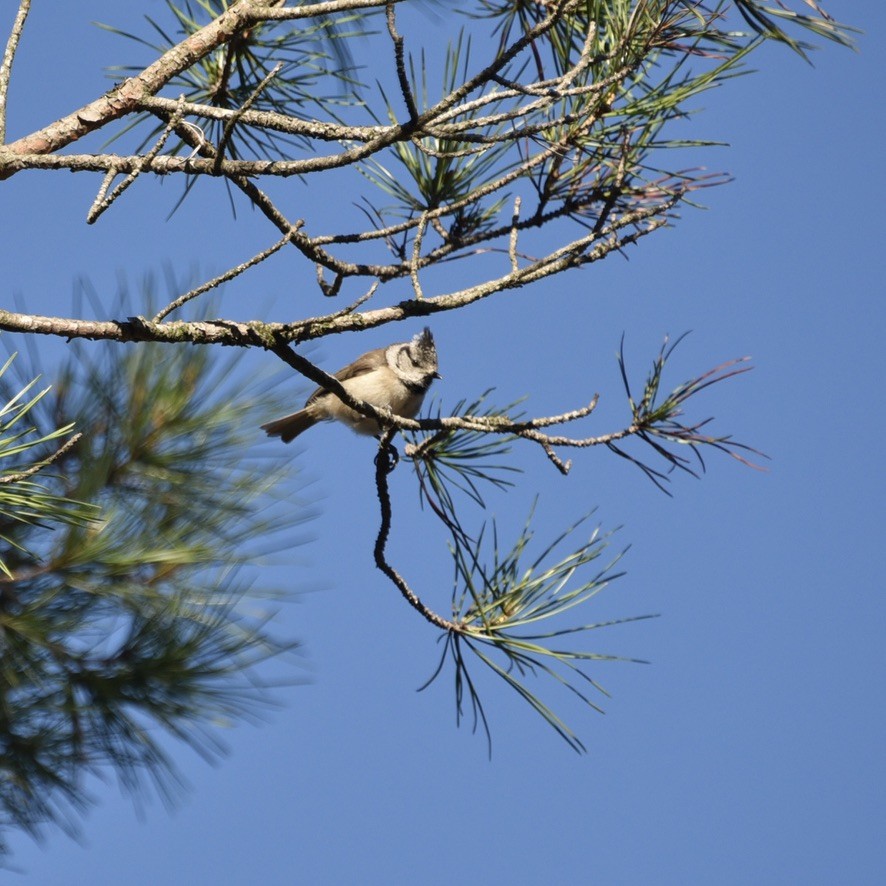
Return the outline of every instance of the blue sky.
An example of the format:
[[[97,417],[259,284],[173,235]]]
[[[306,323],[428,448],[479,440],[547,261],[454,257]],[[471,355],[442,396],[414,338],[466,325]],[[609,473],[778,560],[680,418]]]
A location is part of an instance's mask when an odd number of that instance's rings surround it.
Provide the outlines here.
[[[544,415],[571,409],[599,390],[604,400],[587,433],[603,433],[625,420],[614,355],[622,334],[638,380],[664,335],[693,331],[675,355],[669,380],[673,385],[728,358],[752,355],[755,371],[703,394],[694,412],[772,456],[766,474],[711,455],[704,479],[676,478],[669,499],[630,466],[601,451],[579,454],[569,478],[560,477],[537,451],[523,452],[521,489],[489,503],[505,526],[518,527],[536,493],[539,543],[593,507],[603,528],[620,527],[614,547],[632,544],[622,577],[589,606],[588,620],[654,613],[662,616],[600,635],[600,651],[648,659],[652,664],[605,663],[595,674],[611,694],[602,717],[554,697],[589,749],[578,757],[503,686],[483,684],[495,743],[491,762],[483,739],[455,726],[451,687],[445,679],[416,695],[436,664],[435,634],[371,565],[376,516],[369,442],[330,425],[314,429],[292,456],[309,485],[292,487],[320,507],[310,544],[297,547],[271,577],[295,592],[278,617],[280,630],[304,641],[296,674],[308,682],[284,691],[266,724],[224,731],[230,754],[215,769],[184,750],[175,754],[192,787],[171,813],[153,801],[140,817],[114,784],[92,786],[100,801],[83,823],[81,844],[51,830],[42,846],[23,836],[12,841],[20,874],[5,880],[45,884],[269,884],[571,882],[618,884],[879,883],[884,869],[884,595],[879,553],[884,524],[882,369],[884,250],[880,206],[884,198],[881,43],[886,14],[880,4],[833,2],[827,9],[864,30],[857,53],[825,46],[808,65],[781,48],[765,48],[752,59],[757,71],[703,97],[692,130],[731,145],[707,154],[706,165],[733,174],[735,182],[703,194],[706,211],[685,210],[677,226],[645,239],[628,254],[434,320],[443,381],[434,388],[445,407],[494,385],[501,404],[528,393],[527,410]],[[248,209],[234,222],[208,186],[166,224],[178,184],[141,182],[96,226],[83,223],[99,181],[84,175],[23,173],[2,185],[5,218],[15,220],[0,239],[5,297],[20,295],[35,313],[68,313],[74,278],[85,274],[110,300],[122,272],[134,283],[169,260],[178,272],[216,273],[266,247],[276,236]],[[101,65],[124,54],[127,45],[90,25],[92,18],[134,30],[138,17],[106,1],[33,7],[10,93],[9,133],[14,139],[106,90]],[[442,537],[427,538],[406,471],[395,476],[394,551],[405,574],[424,578],[444,609],[450,584]],[[315,291],[298,287],[305,270],[282,256],[224,295],[223,307],[240,318],[298,299],[295,312],[317,311]],[[326,369],[336,369],[361,351],[413,333],[411,325],[323,343],[315,353]],[[151,0],[139,9],[160,17],[164,4]]]

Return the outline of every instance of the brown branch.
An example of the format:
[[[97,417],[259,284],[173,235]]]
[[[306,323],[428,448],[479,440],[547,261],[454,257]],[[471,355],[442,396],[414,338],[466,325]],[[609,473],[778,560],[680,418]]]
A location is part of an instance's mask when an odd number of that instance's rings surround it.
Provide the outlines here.
[[[211,22],[172,48],[137,75],[127,79],[97,99],[40,130],[7,145],[6,150],[12,154],[43,155],[55,152],[112,121],[138,110],[142,98],[155,93],[174,77],[226,42],[256,20],[257,11],[268,8],[259,0],[239,0]],[[7,164],[0,172],[0,180],[19,170],[15,164]]]

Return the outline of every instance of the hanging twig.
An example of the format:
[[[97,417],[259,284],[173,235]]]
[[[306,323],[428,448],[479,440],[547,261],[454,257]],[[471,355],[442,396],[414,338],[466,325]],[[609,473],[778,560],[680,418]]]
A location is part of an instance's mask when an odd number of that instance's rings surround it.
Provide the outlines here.
[[[385,550],[391,527],[392,512],[387,479],[390,472],[388,451],[395,429],[389,429],[382,434],[376,459],[375,479],[380,508],[381,520],[374,548],[374,557],[376,565],[392,582],[411,606],[421,613],[424,618],[432,624],[444,630],[457,632],[461,630],[459,625],[444,618],[427,607],[410,587],[406,581],[386,559]]]

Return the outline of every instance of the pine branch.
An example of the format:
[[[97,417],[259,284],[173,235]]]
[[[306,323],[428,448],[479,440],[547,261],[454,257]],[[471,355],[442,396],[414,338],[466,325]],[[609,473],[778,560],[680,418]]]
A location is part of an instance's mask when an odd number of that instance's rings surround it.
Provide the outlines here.
[[[283,458],[254,461],[243,454],[261,415],[283,405],[258,383],[244,391],[242,369],[232,390],[232,364],[222,367],[209,349],[169,349],[161,356],[156,345],[137,350],[78,348],[55,389],[41,398],[16,397],[6,413],[16,422],[26,408],[42,426],[74,415],[83,436],[25,469],[15,468],[0,487],[0,500],[25,485],[23,501],[35,517],[41,502],[92,501],[88,509],[60,511],[57,503],[36,518],[0,526],[7,543],[7,574],[0,582],[0,632],[4,649],[0,669],[0,822],[37,833],[50,822],[70,829],[91,800],[84,792],[84,773],[113,771],[125,789],[137,795],[152,785],[169,801],[182,789],[163,736],[181,739],[202,755],[213,758],[223,750],[214,723],[256,718],[272,698],[256,667],[295,646],[274,637],[268,623],[272,613],[246,614],[241,600],[263,593],[245,569],[280,543],[310,513],[288,500],[285,509],[274,504],[273,491],[285,471]],[[3,434],[6,454],[34,444]],[[15,390],[11,379],[0,377],[0,388]],[[33,487],[34,468],[44,488]]]

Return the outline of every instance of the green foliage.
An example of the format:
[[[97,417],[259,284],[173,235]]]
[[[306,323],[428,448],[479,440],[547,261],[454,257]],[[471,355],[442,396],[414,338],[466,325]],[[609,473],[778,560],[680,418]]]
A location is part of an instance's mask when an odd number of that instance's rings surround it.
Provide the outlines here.
[[[503,462],[509,454],[515,437],[508,435],[490,436],[466,429],[446,429],[426,438],[419,443],[415,434],[405,435],[413,447],[409,450],[419,482],[421,500],[428,503],[439,514],[455,514],[456,506],[452,493],[456,491],[462,492],[479,505],[483,505],[482,484],[488,483],[500,489],[514,485],[503,475],[519,472],[517,468]],[[490,388],[473,401],[460,400],[452,410],[451,415],[503,419],[509,422],[520,418],[520,413],[514,412],[517,402],[502,408],[484,405],[493,392]]]
[[[398,163],[389,167],[374,158],[360,167],[362,173],[376,186],[395,200],[394,205],[373,210],[382,221],[388,218],[411,218],[448,204],[462,204],[462,208],[455,211],[449,225],[448,236],[455,239],[487,229],[501,210],[504,200],[483,201],[474,195],[517,161],[516,155],[506,160],[511,145],[501,137],[504,124],[490,128],[486,138],[480,141],[431,136],[396,142],[390,150]],[[430,98],[429,74],[423,51],[418,70],[410,57],[410,88],[417,101],[420,114],[450,94],[470,75],[470,41],[461,34],[455,44],[447,47],[443,68],[440,94]],[[381,87],[380,93],[386,107],[387,122],[396,122],[397,114],[395,105]],[[499,103],[493,102],[483,109],[487,115],[499,110]]]
[[[372,185],[366,194],[354,183],[348,187],[372,223],[373,233],[333,235],[332,242],[377,239],[404,265],[423,243],[441,259],[454,252],[474,256],[482,244],[510,233],[510,219],[502,220],[516,196],[533,202],[522,210],[521,228],[535,228],[561,217],[600,230],[608,221],[656,201],[665,203],[727,179],[661,156],[664,149],[711,146],[707,138],[673,138],[667,124],[693,113],[692,99],[744,72],[745,57],[767,39],[783,43],[804,56],[813,47],[792,35],[799,32],[851,46],[851,29],[835,22],[812,0],[803,0],[812,14],[797,12],[781,0],[772,8],[754,0],[577,0],[557,4],[532,0],[479,0],[442,11],[462,13],[462,22],[439,60],[429,40],[400,42],[392,53],[383,29],[370,30],[385,6],[341,9],[293,22],[267,22],[248,28],[170,80],[170,94],[212,109],[272,111],[278,118],[262,126],[232,118],[202,120],[199,126],[221,155],[289,160],[296,154],[317,155],[335,138],[348,152],[365,137],[345,126],[325,129],[343,122],[344,111],[358,109],[379,125],[403,126],[401,132],[346,160]],[[150,40],[105,26],[162,54],[230,7],[230,0],[165,0],[176,30],[147,18],[159,40]],[[393,94],[382,72],[396,54],[398,95]],[[284,125],[287,118],[311,122],[311,138]],[[375,90],[358,83],[355,74],[365,68],[374,70]],[[141,70],[124,64],[110,69],[115,76]],[[141,148],[158,138],[162,123],[143,140]],[[434,222],[427,231],[423,215],[434,212]],[[472,41],[484,50],[471,54]]]
[[[799,13],[789,8],[785,0],[775,0],[777,6],[767,6],[757,0],[734,0],[735,6],[746,23],[760,36],[784,43],[806,58],[806,51],[814,47],[807,43],[797,40],[790,35],[785,26],[796,26],[815,35],[847,47],[854,46],[851,35],[855,30],[838,23],[814,0],[804,0],[807,7],[811,8],[814,14]]]
[[[734,8],[756,36],[782,42],[799,52],[810,48],[809,44],[797,42],[781,25],[794,26],[847,47],[852,45],[849,28],[836,22],[815,0],[802,0],[815,14],[805,14],[792,11],[785,0],[775,0],[776,6],[769,6],[756,0],[713,0],[707,3],[696,0],[577,0],[571,20],[582,22],[594,21],[604,31],[622,26],[631,20],[656,19],[687,12],[700,21],[710,15],[723,21]],[[524,32],[544,18],[549,10],[549,4],[531,0],[479,0],[480,14],[496,20],[502,43],[506,44],[514,32]],[[551,39],[561,55],[575,40],[573,24],[568,21],[557,26]]]
[[[432,614],[430,620],[444,629],[441,661],[425,687],[439,677],[450,664],[454,671],[457,722],[471,712],[474,729],[482,725],[491,748],[492,734],[477,681],[472,675],[471,664],[478,661],[506,683],[576,751],[585,750],[581,739],[535,690],[534,678],[547,678],[595,710],[601,710],[587,690],[606,694],[588,667],[602,661],[639,661],[580,648],[576,643],[598,629],[651,617],[636,616],[593,623],[574,622],[577,611],[623,573],[613,571],[620,554],[599,565],[611,538],[597,529],[564,556],[554,556],[584,521],[570,527],[525,565],[533,538],[532,513],[513,545],[503,547],[495,520],[472,535],[466,527],[458,496],[486,508],[486,490],[510,487],[506,473],[515,469],[506,463],[513,443],[524,433],[542,445],[603,446],[635,464],[661,491],[674,467],[694,474],[683,448],[703,466],[703,450],[712,448],[747,463],[741,453],[752,450],[726,436],[712,436],[701,432],[711,419],[687,423],[683,411],[689,399],[711,386],[748,371],[742,360],[731,361],[680,385],[666,396],[660,395],[664,371],[682,337],[672,344],[666,339],[647,376],[639,402],[632,397],[622,345],[618,358],[632,420],[627,428],[597,437],[580,439],[539,437],[537,427],[513,412],[515,404],[502,409],[486,405],[489,391],[472,403],[460,402],[452,413],[473,427],[449,428],[418,438],[412,434],[406,450],[418,477],[421,499],[447,529],[454,568],[452,612],[443,625]],[[627,449],[632,438],[644,443],[666,467],[662,470]],[[429,616],[418,600],[409,602]],[[401,576],[392,576],[403,591]]]
[[[136,158],[93,155],[91,168],[106,172],[100,203],[105,208],[127,188],[107,189],[116,174],[181,173],[193,184],[196,169],[241,190],[309,262],[324,295],[336,295],[350,276],[371,279],[357,303],[301,325],[279,324],[309,338],[361,327],[360,305],[391,281],[411,280],[416,302],[424,299],[419,273],[450,259],[493,252],[508,256],[489,278],[418,308],[399,291],[387,308],[391,320],[446,310],[598,260],[665,224],[695,191],[727,179],[678,162],[673,149],[708,146],[708,140],[677,138],[672,125],[693,112],[693,100],[743,72],[748,55],[769,39],[806,54],[802,33],[850,46],[850,33],[810,0],[797,11],[783,0],[556,0],[478,0],[456,6],[467,15],[440,56],[432,52],[438,33],[399,34],[396,15],[415,3],[323,4],[319,15],[278,21],[255,19],[181,71],[166,54],[234,5],[232,0],[166,0],[169,25],[147,18],[153,37],[124,34],[149,49],[159,69],[157,95],[125,99],[112,114],[95,102],[81,122],[98,129],[125,113],[139,126],[147,106],[163,121],[141,141],[154,149]],[[50,399],[7,387],[8,406],[0,416],[0,457],[10,460],[0,480],[0,822],[36,830],[46,820],[62,822],[87,805],[82,776],[110,768],[133,791],[147,774],[166,793],[176,780],[154,726],[208,754],[217,748],[207,724],[251,713],[257,700],[252,666],[287,646],[270,637],[263,617],[246,617],[238,603],[249,588],[246,551],[297,521],[299,513],[263,509],[282,465],[246,460],[247,433],[274,409],[263,395],[244,397],[206,350],[159,345],[100,351],[90,344],[62,373]],[[666,342],[635,399],[620,355],[631,424],[611,434],[580,440],[546,434],[547,427],[586,417],[593,407],[538,422],[487,404],[486,395],[454,409],[461,425],[438,425],[406,447],[418,479],[420,499],[445,526],[455,567],[451,619],[432,613],[384,557],[392,516],[382,457],[375,468],[382,515],[375,561],[415,608],[443,631],[443,665],[454,665],[457,714],[490,729],[468,662],[479,661],[520,695],[577,751],[583,744],[529,684],[531,676],[549,677],[594,709],[592,663],[610,657],[572,644],[603,625],[566,620],[611,582],[617,557],[602,561],[609,539],[597,530],[564,555],[556,551],[577,529],[575,525],[527,563],[533,535],[528,523],[511,546],[501,544],[494,520],[472,535],[461,519],[462,498],[484,507],[486,492],[510,485],[509,451],[516,440],[537,442],[560,471],[569,470],[554,449],[600,445],[635,464],[661,489],[674,468],[693,473],[707,447],[743,459],[748,448],[683,417],[687,400],[746,369],[730,362],[664,393],[662,372],[674,349]],[[292,222],[254,182],[272,175],[310,175],[351,173],[352,187],[329,188],[366,212],[368,229],[315,234],[309,212]],[[199,163],[169,163],[160,153],[174,131]],[[356,82],[361,50],[378,74],[375,91]],[[71,432],[73,420],[84,435],[78,444],[44,454],[43,449]],[[280,355],[290,340],[267,334],[260,343]],[[634,452],[633,438],[654,454],[650,464]],[[373,12],[388,25],[374,33],[365,25]],[[141,74],[142,65],[121,65],[114,74]],[[83,162],[52,148],[57,164]],[[25,427],[39,413],[45,433]],[[187,294],[191,301],[215,285],[214,281]],[[378,124],[357,127],[346,116]],[[255,157],[287,162],[247,163]]]
[[[567,689],[586,706],[601,711],[588,692],[589,688],[606,695],[604,688],[586,670],[587,663],[605,661],[640,661],[574,648],[579,634],[652,616],[643,616],[577,625],[563,621],[571,609],[586,603],[622,574],[611,570],[620,557],[616,557],[586,577],[587,568],[601,557],[607,549],[608,537],[595,530],[584,543],[560,559],[548,564],[554,552],[581,524],[571,526],[527,565],[523,564],[532,538],[531,515],[511,549],[503,550],[493,521],[491,553],[483,530],[475,540],[461,538],[453,547],[455,574],[452,599],[453,621],[460,627],[445,634],[441,661],[430,682],[440,674],[448,658],[453,663],[457,721],[462,721],[469,701],[475,730],[482,723],[491,753],[492,735],[476,681],[470,675],[468,651],[513,689],[576,751],[586,750],[580,739],[527,683],[527,678],[546,676]]]
[[[352,77],[353,70],[346,39],[362,33],[359,13],[333,20],[322,17],[312,24],[301,22],[283,27],[259,25],[241,34],[236,40],[223,45],[171,80],[169,86],[187,101],[219,108],[236,109],[246,107],[304,118],[312,108],[335,117],[335,107],[355,102],[353,94],[359,84]],[[164,53],[226,11],[232,4],[231,0],[166,0],[167,8],[177,25],[174,31],[145,16],[156,37],[154,42],[107,25],[101,27],[142,44],[157,54]],[[294,136],[242,126],[230,133],[223,122],[211,119],[205,123],[207,136],[216,144],[224,143],[230,156],[288,156],[293,145],[305,147],[306,143]],[[143,70],[138,65],[111,66],[107,71],[114,79]],[[163,128],[157,125],[141,142],[140,149],[155,140]],[[140,115],[126,129],[141,124],[149,115]]]
[[[94,507],[53,492],[45,484],[34,478],[50,463],[59,451],[46,450],[46,444],[60,440],[72,434],[73,423],[41,435],[33,426],[27,424],[28,415],[50,389],[44,388],[29,399],[25,398],[37,382],[36,378],[28,382],[8,399],[4,406],[0,407],[0,463],[4,466],[0,472],[0,542],[5,548],[15,550],[18,556],[28,556],[28,552],[16,538],[24,526],[33,528],[52,523],[83,525],[97,514]],[[0,551],[0,570],[8,580],[14,577]],[[13,354],[0,369],[0,384],[15,358]],[[30,461],[26,468],[20,467],[25,460]]]
[[[703,452],[706,447],[725,453],[747,465],[755,467],[742,453],[749,453],[766,458],[763,454],[749,446],[735,441],[729,436],[712,436],[701,432],[711,422],[711,418],[686,424],[683,418],[683,407],[690,398],[713,385],[750,371],[746,358],[729,361],[680,385],[662,399],[661,388],[664,369],[675,349],[685,337],[685,333],[672,343],[666,338],[646,379],[641,399],[635,402],[627,374],[623,340],[618,356],[621,375],[633,419],[630,436],[645,442],[668,465],[667,470],[679,469],[695,476],[689,454],[700,469],[704,468]],[[666,474],[626,451],[616,439],[606,441],[607,447],[613,452],[637,465],[658,488],[669,494],[663,483],[669,479]],[[683,447],[683,454],[667,444]]]
[[[138,792],[152,782],[167,800],[175,793],[179,778],[164,747],[164,733],[184,741],[205,756],[222,750],[213,727],[256,715],[270,700],[253,667],[293,645],[276,640],[268,631],[269,610],[254,603],[247,613],[242,600],[259,593],[248,565],[273,549],[308,512],[299,506],[276,507],[271,495],[284,473],[283,457],[250,458],[247,454],[257,423],[282,405],[255,384],[244,390],[231,374],[237,360],[223,361],[206,349],[156,345],[133,347],[91,345],[75,349],[54,390],[39,402],[41,422],[70,429],[73,420],[84,436],[39,477],[51,506],[34,519],[5,525],[3,555],[7,572],[0,589],[0,826],[15,825],[36,834],[50,821],[75,830],[77,814],[89,804],[83,777],[111,771],[129,791]],[[99,514],[69,504],[80,499],[100,507]],[[28,451],[21,445],[17,470]],[[4,377],[8,397],[13,384]]]

